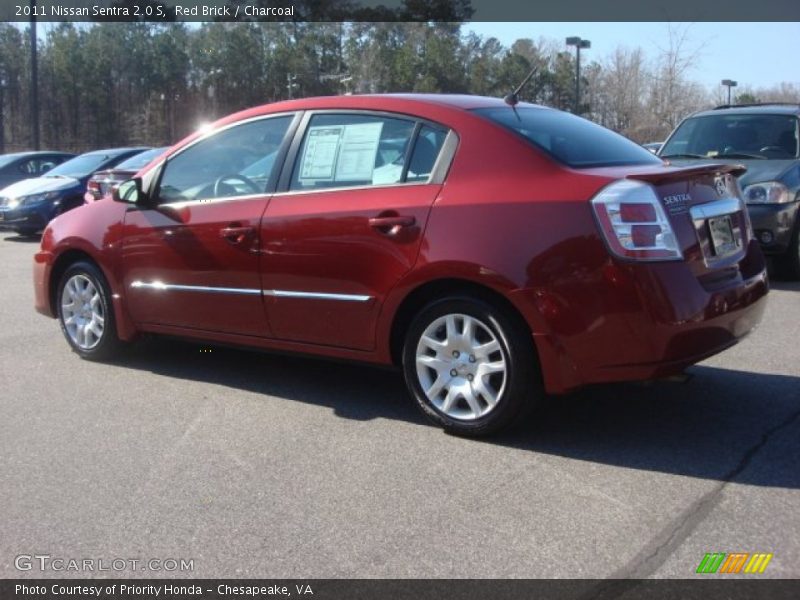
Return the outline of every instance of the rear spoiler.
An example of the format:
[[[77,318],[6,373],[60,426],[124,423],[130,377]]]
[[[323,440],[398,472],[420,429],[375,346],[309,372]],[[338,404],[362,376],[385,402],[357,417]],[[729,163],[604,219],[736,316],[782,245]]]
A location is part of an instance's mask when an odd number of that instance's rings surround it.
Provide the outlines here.
[[[707,163],[701,165],[682,167],[669,165],[662,171],[629,174],[626,178],[644,181],[654,184],[657,184],[671,180],[713,174],[730,174],[737,178],[748,170],[744,165],[738,164]]]

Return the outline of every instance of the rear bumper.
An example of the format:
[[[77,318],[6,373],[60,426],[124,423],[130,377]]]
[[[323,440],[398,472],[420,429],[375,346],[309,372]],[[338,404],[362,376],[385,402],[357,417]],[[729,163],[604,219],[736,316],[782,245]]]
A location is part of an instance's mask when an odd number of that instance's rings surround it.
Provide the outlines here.
[[[762,250],[768,254],[782,254],[788,250],[793,231],[798,219],[799,201],[784,204],[748,205],[748,210],[756,238],[760,241]]]
[[[697,278],[688,265],[682,262],[639,264],[616,264],[609,262],[597,273],[584,275],[584,280],[545,289],[527,289],[514,292],[516,306],[529,306],[538,313],[531,323],[547,390],[552,393],[561,393],[591,383],[655,379],[679,373],[687,367],[732,346],[760,322],[765,308],[768,285],[764,260],[755,242],[751,242],[747,256],[721,280],[703,281]],[[534,319],[546,327],[538,331],[533,325]]]
[[[686,322],[660,322],[652,320],[649,333],[642,331],[648,340],[632,338],[628,343],[639,345],[641,355],[634,361],[618,363],[605,359],[586,374],[590,382],[599,382],[654,379],[677,374],[689,366],[725,350],[735,344],[754,329],[761,320],[766,306],[767,282],[765,273],[748,281],[741,288],[709,295],[704,308]]]

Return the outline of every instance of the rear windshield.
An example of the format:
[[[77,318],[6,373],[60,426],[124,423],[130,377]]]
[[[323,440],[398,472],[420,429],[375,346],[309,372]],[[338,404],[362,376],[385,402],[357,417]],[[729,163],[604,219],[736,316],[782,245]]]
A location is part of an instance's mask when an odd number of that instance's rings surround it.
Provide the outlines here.
[[[661,150],[660,155],[664,158],[719,158],[792,159],[798,156],[797,118],[791,115],[747,114],[715,114],[689,118],[683,121]]]
[[[573,168],[581,168],[620,165],[634,165],[661,164],[661,160],[639,145],[620,135],[587,120],[567,113],[551,109],[528,107],[518,107],[515,111],[510,107],[474,109],[474,112],[520,135],[559,161]]]
[[[125,171],[137,171],[145,166],[168,149],[167,147],[150,149],[125,160],[117,165],[117,169]]]
[[[46,177],[56,177],[58,176],[80,178],[88,175],[99,169],[111,160],[112,156],[102,153],[84,154],[67,161],[47,172]]]

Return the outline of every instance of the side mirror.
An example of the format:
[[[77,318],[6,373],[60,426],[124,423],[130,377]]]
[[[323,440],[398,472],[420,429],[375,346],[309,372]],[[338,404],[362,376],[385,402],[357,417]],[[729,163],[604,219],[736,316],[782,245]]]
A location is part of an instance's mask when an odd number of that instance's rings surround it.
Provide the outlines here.
[[[115,201],[130,204],[143,204],[146,200],[146,195],[143,193],[141,185],[142,183],[140,178],[134,178],[123,182],[112,190],[112,199]]]

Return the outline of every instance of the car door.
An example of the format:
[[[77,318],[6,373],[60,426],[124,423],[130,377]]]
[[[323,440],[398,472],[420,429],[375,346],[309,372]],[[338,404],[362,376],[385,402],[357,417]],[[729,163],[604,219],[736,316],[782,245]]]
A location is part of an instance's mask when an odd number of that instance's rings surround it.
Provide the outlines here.
[[[436,161],[448,132],[444,128],[405,117],[364,112],[321,112],[305,116],[302,136],[298,136],[283,172],[279,189],[270,202],[261,224],[262,253],[261,266],[265,307],[273,336],[285,340],[366,350],[373,348],[375,325],[384,297],[415,262],[430,209],[440,190],[446,166]]]
[[[284,142],[299,115],[283,114],[234,124],[201,139],[167,160],[151,193],[155,203],[151,208],[129,210],[125,218],[122,264],[130,314],[137,323],[152,328],[178,328],[263,337],[269,333],[263,309],[259,271],[259,224],[275,184],[282,154],[286,152]]]

